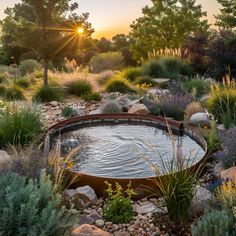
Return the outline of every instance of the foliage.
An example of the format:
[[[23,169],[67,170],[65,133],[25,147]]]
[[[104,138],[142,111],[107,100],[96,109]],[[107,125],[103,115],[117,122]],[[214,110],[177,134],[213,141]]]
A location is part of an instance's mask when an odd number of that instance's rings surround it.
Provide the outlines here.
[[[218,3],[222,5],[222,7],[220,10],[220,15],[219,13],[216,17],[216,25],[220,27],[221,28],[225,29],[232,30],[236,28],[236,1],[234,0],[217,0]]]
[[[11,66],[1,65],[0,66],[0,71],[1,75],[3,72],[3,74],[16,75],[18,71],[17,70],[17,69]]]
[[[62,111],[62,115],[67,118],[71,118],[72,117],[76,114],[74,109],[71,107],[67,106],[63,108]]]
[[[142,98],[142,103],[146,106],[152,115],[160,115],[161,111],[161,106],[160,101],[150,96],[144,96],[143,100]]]
[[[153,180],[153,182],[159,191],[152,193],[158,196],[163,196],[163,206],[167,208],[168,214],[170,220],[179,223],[183,223],[187,221],[190,215],[190,208],[194,193],[197,182],[202,170],[201,166],[197,169],[193,170],[189,168],[192,164],[191,156],[189,157],[184,157],[181,150],[181,147],[177,146],[175,149],[175,141],[171,130],[168,131],[172,140],[173,138],[173,158],[171,162],[167,163],[165,161],[164,156],[160,156],[162,163],[163,173],[160,173],[157,166],[153,166],[156,176],[162,175],[162,178],[158,178]]]
[[[142,75],[142,71],[140,67],[131,67],[127,68],[122,71],[124,78],[131,82],[133,82],[139,77]]]
[[[184,82],[183,83],[183,89],[188,93],[192,94],[194,96],[199,97],[199,96],[204,94],[208,92],[209,90],[209,84],[207,84],[204,80],[204,78],[199,78],[201,77],[197,76],[193,78]]]
[[[21,61],[19,66],[18,69],[21,75],[24,76],[24,75],[33,73],[36,70],[40,70],[42,66],[41,65],[38,61],[32,59],[28,59],[28,60]]]
[[[1,85],[0,86],[0,97],[4,98],[5,96],[6,90],[7,90],[5,86]]]
[[[148,52],[150,52],[154,49],[172,48],[176,48],[180,47],[184,40],[186,36],[190,35],[194,32],[201,30],[205,31],[209,27],[206,20],[202,20],[202,16],[206,16],[206,12],[203,12],[201,5],[196,5],[194,0],[189,1],[175,0],[171,1],[167,0],[159,1],[152,0],[152,5],[143,8],[143,16],[137,19],[131,26],[132,30],[131,33],[131,37],[134,42],[132,44],[132,49],[134,52],[134,58],[139,59],[142,57],[147,58]]]
[[[213,114],[216,119],[224,124],[227,129],[231,126],[236,124],[236,89],[235,82],[231,81],[229,77],[227,77],[224,81],[223,86],[219,85],[212,85],[211,87],[211,91],[207,106],[208,106],[209,112]]]
[[[92,92],[94,93],[89,93],[81,96],[82,99],[88,102],[95,101],[101,101],[101,95],[97,92]]]
[[[153,79],[148,76],[141,76],[143,77],[139,77],[135,80],[135,84],[137,85],[141,85],[145,84],[150,86],[151,87],[155,86],[157,84],[152,80]]]
[[[219,139],[223,148],[223,150],[218,153],[217,158],[219,160],[222,162],[225,168],[229,168],[236,165],[236,128],[231,128],[224,131],[221,131],[219,134]]]
[[[233,227],[233,217],[231,213],[229,211],[225,210],[210,210],[206,209],[204,215],[199,219],[195,225],[192,225],[191,229],[192,233],[193,236],[207,236],[211,235],[218,236],[227,236],[231,235],[232,236],[236,234],[231,234],[231,231]]]
[[[207,134],[206,135],[206,139],[208,147],[208,150],[213,151],[218,149],[220,144],[219,139],[218,133],[217,130],[216,125],[213,121],[211,124],[211,129],[209,133]]]
[[[91,25],[88,21],[89,14],[85,13],[79,16],[74,12],[78,7],[78,3],[73,3],[69,0],[53,1],[44,1],[26,0],[21,3],[16,5],[12,8],[8,8],[6,12],[6,16],[2,23],[2,35],[3,47],[10,51],[11,49],[13,56],[18,56],[24,53],[30,53],[34,52],[36,58],[43,60],[44,74],[44,85],[48,85],[48,71],[49,61],[57,59],[58,60],[78,50],[80,44],[79,41],[82,37],[78,37],[76,30],[79,26],[83,25],[84,31],[83,37],[86,38],[90,36],[93,31]],[[70,26],[71,30],[65,30],[66,26]],[[52,26],[57,29],[59,30],[51,30]],[[18,51],[18,55],[15,54],[14,51]],[[67,43],[73,40],[73,43]]]
[[[40,116],[36,110],[32,107],[19,107],[18,108],[16,104],[13,104],[13,106],[8,108],[2,115],[0,121],[0,146],[5,146],[11,144],[23,144],[21,145],[27,144],[33,140],[34,138],[39,136],[42,132],[42,124],[40,118]]]
[[[1,221],[0,230],[2,235],[16,236],[31,235],[40,235],[49,236],[64,235],[64,233],[69,231],[76,219],[67,211],[65,207],[61,205],[62,201],[61,195],[56,193],[50,177],[43,173],[41,175],[39,180],[27,180],[26,178],[14,173],[0,174],[0,183],[2,187],[0,191],[0,223]]]
[[[171,79],[175,79],[179,77],[181,75],[190,75],[191,73],[191,68],[189,64],[187,62],[180,58],[176,57],[163,57],[159,59],[160,63],[163,64],[166,69],[167,73],[167,77]]]
[[[23,91],[20,87],[16,85],[11,85],[13,86],[8,87],[5,92],[5,97],[6,99],[11,101],[20,100],[24,100],[25,98]]]
[[[122,109],[118,103],[114,101],[109,101],[106,103],[105,104],[102,109],[102,113],[105,114],[117,113],[121,113],[122,111]]]
[[[194,101],[189,104],[187,106],[185,110],[185,113],[189,119],[192,115],[193,115],[200,112],[205,112],[205,110],[201,105],[199,102],[196,102]]]
[[[210,59],[209,74],[214,78],[218,78],[216,79],[221,80],[224,75],[229,72],[232,76],[236,76],[236,70],[235,66],[236,62],[236,33],[231,31],[220,31],[214,35],[211,40],[211,42],[209,46],[208,54]]]
[[[149,76],[153,78],[162,78],[167,76],[167,72],[165,66],[158,60],[151,60],[144,64],[142,68],[143,74]]]
[[[0,84],[4,82],[8,79],[8,77],[7,73],[0,73]]]
[[[29,78],[23,77],[19,78],[15,78],[14,80],[14,83],[18,86],[25,89],[29,87],[30,85],[30,83]]]
[[[106,84],[107,82],[108,81],[115,76],[115,73],[112,71],[110,70],[106,70],[108,71],[104,71],[99,74],[97,79],[99,84],[102,85]]]
[[[129,222],[132,218],[134,214],[132,205],[131,198],[136,193],[132,190],[130,182],[126,190],[123,190],[122,186],[120,186],[117,182],[116,184],[116,188],[117,189],[113,190],[112,185],[107,182],[105,182],[109,188],[106,190],[108,194],[108,198],[106,200],[105,205],[103,211],[103,217],[108,221],[110,221],[116,224],[129,223]]]
[[[119,52],[109,52],[105,53],[101,53],[92,57],[90,63],[89,61],[90,70],[95,73],[99,73],[106,70],[117,70],[122,68],[124,59],[121,53]]]
[[[192,98],[188,96],[174,95],[163,95],[160,97],[161,107],[161,113],[168,117],[172,117],[176,119],[177,120],[183,120],[184,118],[184,112],[187,106],[192,102]]]
[[[63,97],[63,95],[61,91],[58,87],[52,86],[41,86],[36,92],[33,98],[34,101],[45,103],[43,102],[58,101],[62,101]]]
[[[67,85],[68,89],[68,91],[69,93],[80,97],[81,96],[92,93],[92,87],[91,83],[87,80],[83,79],[81,79],[77,81],[74,81],[70,83]]]
[[[129,86],[128,82],[124,79],[117,77],[115,77],[113,78],[107,82],[106,87],[106,91],[109,92],[114,92],[127,93],[132,91],[130,87]]]

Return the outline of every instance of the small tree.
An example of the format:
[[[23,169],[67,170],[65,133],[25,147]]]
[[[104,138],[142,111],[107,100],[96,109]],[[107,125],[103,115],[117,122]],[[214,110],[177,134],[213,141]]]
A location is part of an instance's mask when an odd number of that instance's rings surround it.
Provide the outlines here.
[[[236,0],[217,0],[219,4],[223,5],[222,6],[222,9],[220,9],[221,13],[216,16],[216,25],[223,29],[231,30],[236,28]]]
[[[9,34],[12,39],[12,44],[24,48],[37,52],[38,58],[43,60],[44,74],[44,85],[48,86],[48,67],[49,61],[56,57],[64,57],[71,51],[75,51],[75,48],[79,45],[78,41],[80,40],[79,33],[83,33],[84,36],[90,36],[93,30],[88,22],[89,13],[85,13],[80,16],[73,12],[79,7],[77,3],[70,4],[70,0],[22,0],[23,4],[27,5],[31,9],[34,16],[30,19],[24,16],[17,19],[15,10],[7,11],[7,16],[3,23],[8,23],[10,31],[6,31],[6,28],[3,27],[3,34]],[[78,31],[77,29],[82,26],[84,30]]]
[[[134,41],[132,48],[134,52],[134,56],[138,59],[141,57],[147,57],[148,52],[150,52],[154,49],[169,48],[176,48],[180,47],[186,37],[197,31],[205,31],[209,26],[206,20],[202,20],[202,16],[206,16],[206,12],[202,12],[202,6],[195,4],[196,0],[152,0],[153,6],[147,6],[143,8],[143,16],[137,19],[131,26],[132,30],[131,33],[131,37]]]

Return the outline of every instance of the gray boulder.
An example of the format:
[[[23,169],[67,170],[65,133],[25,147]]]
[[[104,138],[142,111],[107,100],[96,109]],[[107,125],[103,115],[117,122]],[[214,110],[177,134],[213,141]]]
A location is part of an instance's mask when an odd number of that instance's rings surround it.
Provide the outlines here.
[[[189,124],[194,126],[199,127],[199,126],[202,127],[206,126],[209,127],[211,126],[211,121],[210,117],[208,113],[199,112],[197,113],[192,115],[189,121]]]
[[[148,115],[150,113],[147,107],[143,104],[135,104],[129,109],[128,113],[135,114]]]

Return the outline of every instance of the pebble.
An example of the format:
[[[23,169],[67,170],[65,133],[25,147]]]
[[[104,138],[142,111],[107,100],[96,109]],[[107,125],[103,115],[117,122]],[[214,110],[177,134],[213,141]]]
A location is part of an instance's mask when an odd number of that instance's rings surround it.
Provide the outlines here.
[[[96,220],[95,222],[96,226],[101,227],[103,227],[105,223],[104,220],[98,219],[100,220]]]

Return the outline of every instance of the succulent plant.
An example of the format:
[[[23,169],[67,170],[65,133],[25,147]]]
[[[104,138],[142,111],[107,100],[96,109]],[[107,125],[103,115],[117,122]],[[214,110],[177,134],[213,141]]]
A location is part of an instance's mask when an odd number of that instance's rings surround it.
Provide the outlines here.
[[[102,113],[105,114],[117,113],[121,113],[122,111],[122,109],[118,103],[114,101],[110,101],[108,102],[103,106]]]

